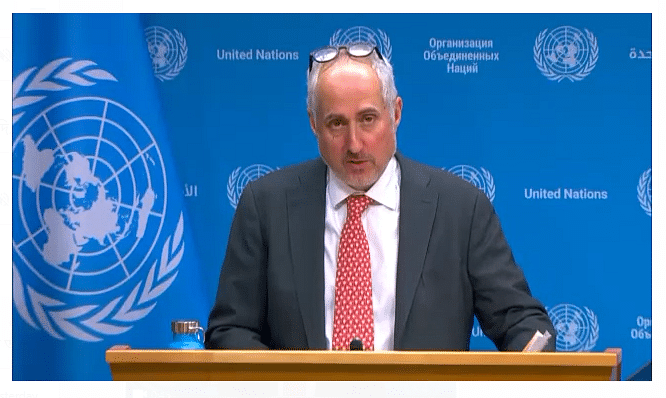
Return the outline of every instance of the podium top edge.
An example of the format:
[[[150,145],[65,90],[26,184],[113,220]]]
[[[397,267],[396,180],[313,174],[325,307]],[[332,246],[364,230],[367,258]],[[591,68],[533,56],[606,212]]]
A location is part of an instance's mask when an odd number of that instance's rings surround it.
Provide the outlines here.
[[[106,362],[111,363],[149,363],[153,362],[168,363],[269,363],[316,364],[334,363],[343,364],[379,364],[383,363],[390,364],[471,365],[477,364],[518,365],[566,365],[589,366],[614,366],[618,360],[618,354],[614,352],[537,352],[451,351],[362,351],[294,350],[180,350],[166,349],[162,350],[121,348],[113,348],[106,351]]]

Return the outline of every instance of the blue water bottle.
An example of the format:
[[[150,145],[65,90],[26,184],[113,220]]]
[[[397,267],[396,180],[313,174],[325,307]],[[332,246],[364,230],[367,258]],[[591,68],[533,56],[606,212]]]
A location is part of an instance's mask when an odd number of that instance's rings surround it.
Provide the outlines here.
[[[169,348],[174,349],[204,349],[204,331],[197,320],[176,320],[171,322],[171,327],[173,335],[173,341],[169,344]]]

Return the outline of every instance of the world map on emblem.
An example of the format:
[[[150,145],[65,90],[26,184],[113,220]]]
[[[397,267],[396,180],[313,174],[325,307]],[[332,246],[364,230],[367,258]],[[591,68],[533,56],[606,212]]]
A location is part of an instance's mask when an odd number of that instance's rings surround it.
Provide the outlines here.
[[[275,170],[267,165],[259,164],[254,164],[243,169],[239,167],[232,172],[229,178],[227,186],[227,196],[230,202],[231,206],[235,209],[238,203],[238,201],[245,187],[248,183],[257,179]]]
[[[164,28],[155,26],[147,29],[145,33],[149,52],[153,63],[153,67],[156,73],[162,73],[166,71],[168,67],[176,61],[179,51],[178,43],[173,33]]]
[[[483,168],[478,169],[469,165],[456,165],[447,170],[468,182],[469,182],[485,193],[491,202],[494,200],[495,194],[495,187],[493,178],[489,171]]]
[[[16,196],[13,236],[14,251],[32,273],[52,288],[66,293],[88,295],[106,292],[124,283],[138,271],[155,245],[164,221],[166,206],[166,182],[162,157],[152,136],[141,120],[121,104],[104,98],[85,97],[60,102],[44,110],[31,121],[14,142],[13,155],[13,177]]]
[[[154,75],[161,81],[170,80],[174,79],[184,67],[187,60],[188,49],[185,37],[177,30],[170,31],[160,26],[152,26],[144,29],[144,33],[148,51],[152,61]]]
[[[344,30],[340,29],[336,31],[329,41],[331,45],[347,45],[353,43],[362,42],[369,43],[377,47],[383,56],[390,61],[392,53],[392,50],[389,39],[385,32],[379,29],[376,31],[365,26],[355,26]]]
[[[544,50],[545,60],[553,71],[560,74],[569,74],[578,72],[585,67],[590,57],[590,44],[584,33],[574,27],[568,26],[564,26],[555,29],[547,36],[543,45]]]
[[[557,351],[578,352],[591,350],[595,345],[599,335],[599,328],[596,315],[588,308],[584,306],[584,310],[572,304],[559,304],[547,311],[550,317],[557,333],[556,344]]]

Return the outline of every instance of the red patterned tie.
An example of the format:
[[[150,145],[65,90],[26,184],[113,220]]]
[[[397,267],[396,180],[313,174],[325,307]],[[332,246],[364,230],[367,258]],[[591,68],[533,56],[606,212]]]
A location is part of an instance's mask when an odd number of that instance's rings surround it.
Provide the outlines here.
[[[347,218],[343,227],[339,243],[335,290],[335,304],[333,338],[332,346],[333,350],[349,350],[351,341],[357,337],[361,339],[364,350],[374,350],[374,326],[372,296],[372,284],[369,247],[367,239],[361,220],[361,214],[368,206],[372,199],[366,196],[349,196],[347,200]]]

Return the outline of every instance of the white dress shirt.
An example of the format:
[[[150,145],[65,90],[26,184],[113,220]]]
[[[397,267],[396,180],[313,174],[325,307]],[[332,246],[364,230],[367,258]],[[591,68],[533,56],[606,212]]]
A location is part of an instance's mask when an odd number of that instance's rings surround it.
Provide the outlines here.
[[[383,173],[374,185],[364,194],[374,200],[362,215],[362,223],[369,243],[372,279],[372,297],[374,317],[374,350],[394,350],[395,297],[398,245],[398,228],[400,201],[400,184],[401,174],[396,158],[392,157]],[[325,274],[325,329],[327,348],[331,349],[333,329],[336,272],[338,247],[341,233],[347,214],[346,198],[350,195],[359,192],[343,183],[328,167],[327,178],[326,197],[324,270]]]

